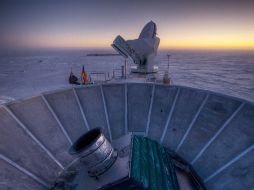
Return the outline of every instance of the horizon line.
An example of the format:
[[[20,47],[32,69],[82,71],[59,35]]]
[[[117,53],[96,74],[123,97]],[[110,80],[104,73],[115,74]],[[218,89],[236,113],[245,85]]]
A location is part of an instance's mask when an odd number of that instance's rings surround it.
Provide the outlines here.
[[[113,48],[109,46],[88,46],[86,47],[28,47],[6,48],[0,49],[4,51],[16,51],[37,50],[80,50],[85,49],[83,50],[101,49],[112,49],[113,51]],[[158,50],[254,50],[254,47],[175,47],[171,46],[173,47],[159,47]]]

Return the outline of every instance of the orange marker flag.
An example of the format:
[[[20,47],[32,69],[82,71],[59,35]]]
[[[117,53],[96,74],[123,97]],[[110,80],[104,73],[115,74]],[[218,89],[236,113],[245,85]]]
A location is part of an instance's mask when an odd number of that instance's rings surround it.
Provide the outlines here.
[[[87,75],[87,72],[86,74],[85,70],[83,65],[81,75],[81,79],[84,85],[90,84],[89,83]]]

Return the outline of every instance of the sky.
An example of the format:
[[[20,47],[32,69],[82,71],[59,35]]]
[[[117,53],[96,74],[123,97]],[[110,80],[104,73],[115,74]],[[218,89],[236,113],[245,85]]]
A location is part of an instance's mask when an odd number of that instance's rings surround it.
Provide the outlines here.
[[[0,0],[0,49],[53,48],[108,48],[114,39],[119,34],[126,39],[136,39],[144,25],[151,20],[157,24],[157,29],[158,37],[161,39],[160,48],[189,49],[205,49],[209,48],[220,49],[254,49],[254,0],[152,0],[89,0],[78,1],[76,0],[15,0]]]

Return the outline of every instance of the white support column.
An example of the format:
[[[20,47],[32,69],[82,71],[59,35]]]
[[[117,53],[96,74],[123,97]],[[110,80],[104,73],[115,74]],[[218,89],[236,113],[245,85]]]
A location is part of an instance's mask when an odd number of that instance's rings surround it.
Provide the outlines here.
[[[110,123],[109,121],[107,108],[106,104],[103,90],[102,85],[100,85],[101,92],[103,103],[105,115],[107,124],[107,126],[109,134],[110,141],[112,142],[112,137]]]
[[[168,129],[169,125],[170,122],[175,108],[176,102],[177,102],[180,91],[180,88],[178,88],[175,96],[174,99],[173,103],[168,116],[166,123],[164,127],[164,128],[160,141],[161,145],[163,143],[166,133]]]
[[[191,164],[192,165],[197,161],[206,150],[212,143],[222,132],[235,117],[241,110],[245,104],[246,103],[242,103],[234,112],[226,121],[222,126],[215,134],[205,145],[192,161]]]
[[[61,122],[53,109],[49,103],[44,95],[41,95],[41,96],[43,100],[47,106],[49,110],[58,124],[65,136],[71,145],[73,144],[73,143],[69,135],[63,126]]]
[[[241,158],[247,154],[251,151],[254,150],[254,145],[252,145],[237,156],[221,167],[212,174],[205,179],[204,182],[205,183],[206,183],[216,176],[223,171],[236,162]]]
[[[29,137],[39,145],[48,155],[61,169],[64,169],[63,165],[56,159],[53,155],[35,136],[27,127],[23,124],[9,108],[5,106],[2,107],[10,114],[10,115],[19,125],[26,133]]]
[[[4,160],[6,162],[20,171],[31,178],[38,183],[45,187],[49,189],[50,188],[50,184],[46,182],[42,179],[32,173],[26,169],[22,167],[10,159],[0,153],[0,159]]]
[[[176,152],[178,152],[184,142],[192,128],[198,117],[205,104],[206,103],[209,96],[209,95],[208,93],[202,102],[194,117],[191,122],[183,137],[178,145],[176,149]]]
[[[149,129],[150,125],[151,115],[153,104],[154,98],[155,88],[155,84],[153,84],[152,91],[152,93],[150,101],[149,109],[148,116],[147,125],[146,129],[145,136],[148,136]]]
[[[79,107],[83,120],[86,126],[87,130],[90,130],[90,128],[85,115],[84,111],[82,107],[78,96],[76,92],[76,90],[77,89],[73,88],[73,92],[77,103]]]

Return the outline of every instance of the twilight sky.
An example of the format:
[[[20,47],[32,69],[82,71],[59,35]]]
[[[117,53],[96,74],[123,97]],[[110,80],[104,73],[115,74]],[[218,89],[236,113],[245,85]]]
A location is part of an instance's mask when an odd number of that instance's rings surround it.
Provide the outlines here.
[[[227,48],[254,49],[254,0],[167,0],[125,0],[85,0],[81,1],[73,0],[66,1],[62,0],[0,0],[0,44],[1,48],[6,49],[42,48],[80,48],[109,47],[116,35],[120,34],[126,39],[132,39],[138,36],[143,26],[152,19],[157,24],[158,34],[161,40],[160,48]]]

